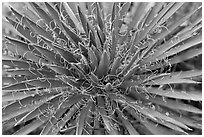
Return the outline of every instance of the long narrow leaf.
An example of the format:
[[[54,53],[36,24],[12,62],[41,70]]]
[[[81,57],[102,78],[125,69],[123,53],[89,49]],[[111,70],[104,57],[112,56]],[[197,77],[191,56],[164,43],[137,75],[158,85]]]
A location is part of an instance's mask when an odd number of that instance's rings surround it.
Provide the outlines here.
[[[44,22],[48,25],[51,23],[52,19],[49,14],[46,13],[39,5],[34,2],[31,3],[31,4],[36,11],[37,11],[38,15],[42,18]]]
[[[77,110],[78,109],[76,105],[74,105],[66,114],[61,120],[56,123],[58,124],[53,125],[52,128],[51,128],[49,133],[47,134],[56,134],[60,131],[63,126],[64,128],[64,126],[68,120],[72,119],[71,118]]]
[[[125,119],[121,112],[117,109],[116,111],[119,115],[119,119],[120,118],[127,129],[130,135],[139,135],[139,134],[133,126],[128,120],[126,117]]]
[[[63,6],[66,11],[69,15],[72,20],[77,28],[80,32],[84,32],[83,31],[82,27],[80,23],[74,14],[72,10],[69,5],[65,2],[63,2]]]
[[[82,39],[76,34],[71,30],[70,29],[68,26],[63,23],[62,24],[62,25],[64,29],[66,32],[66,33],[70,39],[71,39],[74,44],[75,42],[76,47],[80,41],[81,44],[82,43]]]
[[[86,105],[88,106],[83,107],[83,108],[80,113],[80,116],[78,118],[78,125],[76,129],[76,135],[82,135],[82,133],[85,123],[85,121],[89,112],[89,110],[91,106],[92,102],[90,102]]]
[[[198,113],[198,114],[202,113],[201,110],[195,107],[184,103],[180,101],[176,101],[165,98],[164,100],[161,96],[149,95],[151,94],[147,95],[146,95],[148,91],[145,91],[144,94],[140,93],[136,92],[138,91],[133,90],[135,88],[130,89],[134,91],[131,92],[130,95],[131,96],[137,98],[142,98],[144,100],[155,103],[156,104],[161,106],[165,106],[165,107],[177,110],[180,110],[194,113]]]
[[[55,44],[51,41],[44,38],[42,38],[45,42],[46,43],[50,46],[50,48],[54,49],[56,51],[64,58],[69,62],[73,63],[77,63],[78,62],[76,57],[73,55],[75,54],[73,54],[69,51],[65,49],[60,47],[60,45],[56,44]]]
[[[2,100],[3,102],[10,101],[20,100],[27,97],[32,96],[38,93],[35,91],[31,91],[29,92],[25,93],[27,92],[22,92],[8,93],[7,94],[2,96]]]
[[[183,51],[196,45],[202,42],[202,37],[203,36],[199,35],[196,37],[190,38],[189,40],[184,42],[184,44],[169,50],[166,52],[164,53],[166,54],[160,55],[158,58],[157,56],[157,60],[159,60],[166,57],[171,56]]]
[[[100,79],[101,78],[108,73],[109,67],[109,57],[106,51],[104,51],[101,58],[97,71],[97,75]]]
[[[47,102],[43,104],[37,108],[31,111],[19,120],[15,125],[17,125],[21,123],[23,121],[25,122],[34,118],[43,114],[43,115],[48,116],[53,114],[51,113],[55,113],[52,111],[54,111],[58,108],[59,104],[59,98],[60,98],[62,94],[60,94],[62,93],[58,94],[52,97],[52,99]]]
[[[14,135],[24,135],[28,134],[39,127],[45,122],[49,119],[48,118],[42,115],[38,118],[38,119],[25,126],[13,134]]]
[[[7,17],[5,18],[10,22],[8,23],[12,24],[19,33],[22,34],[23,38],[24,37],[30,41],[34,43],[37,43],[37,38],[35,34],[31,34],[34,32],[30,31],[27,27],[24,27],[18,23],[14,21]]]
[[[153,94],[160,95],[160,96],[164,96],[174,98],[189,100],[200,101],[202,101],[202,93],[197,91],[184,92],[183,90],[183,92],[181,91],[171,90],[173,91],[169,90],[165,90],[154,88],[148,88],[147,91]]]

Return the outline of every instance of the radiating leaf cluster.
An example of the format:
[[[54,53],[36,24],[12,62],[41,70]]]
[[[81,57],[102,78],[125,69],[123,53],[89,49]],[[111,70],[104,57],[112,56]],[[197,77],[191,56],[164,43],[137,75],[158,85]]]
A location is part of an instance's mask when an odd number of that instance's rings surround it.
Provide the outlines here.
[[[59,134],[74,134],[78,135],[87,134],[129,134],[133,135],[148,134],[187,134],[194,129],[201,129],[201,122],[194,117],[188,117],[187,114],[191,113],[198,117],[202,115],[202,109],[185,102],[189,101],[202,102],[202,94],[200,90],[181,90],[173,87],[182,84],[189,84],[198,85],[202,82],[195,79],[202,76],[202,71],[198,70],[176,71],[172,68],[177,64],[202,54],[202,19],[201,17],[186,26],[186,21],[190,19],[193,15],[200,11],[201,6],[185,15],[180,19],[170,23],[167,23],[176,12],[182,7],[184,3],[176,2],[147,4],[149,3],[137,3],[138,5],[131,20],[127,23],[128,12],[131,8],[131,2],[120,3],[120,2],[113,3],[110,11],[105,11],[104,3],[92,2],[88,2],[72,3],[68,2],[44,3],[37,3],[31,2],[31,7],[32,15],[40,20],[33,20],[27,14],[25,15],[11,7],[10,8],[16,18],[15,20],[7,17],[7,21],[17,30],[22,38],[21,40],[6,36],[6,47],[11,53],[3,56],[2,62],[3,66],[2,77],[3,91],[2,102],[3,100],[2,116],[3,126],[11,128],[21,126],[13,134],[29,134],[36,130],[40,130],[40,135],[48,134],[52,135]]]

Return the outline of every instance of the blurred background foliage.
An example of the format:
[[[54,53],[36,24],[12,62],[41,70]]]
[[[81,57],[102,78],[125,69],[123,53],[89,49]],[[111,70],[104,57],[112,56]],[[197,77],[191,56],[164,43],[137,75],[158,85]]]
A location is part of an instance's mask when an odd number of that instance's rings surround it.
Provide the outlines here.
[[[32,10],[33,10],[29,3],[17,2],[5,2],[3,3],[2,4],[2,54],[9,54],[5,47],[5,43],[4,36],[8,36],[17,38],[22,40],[23,39],[13,27],[7,21],[5,17],[7,16],[8,17],[15,20],[15,17],[10,10],[9,7],[10,6],[16,9],[21,13],[25,14],[33,20],[39,21],[40,24],[40,22],[37,18],[33,18],[36,17],[31,15],[34,14]],[[175,66],[175,70],[179,71],[184,70],[182,71],[189,70],[197,69],[201,70],[202,68],[202,54],[198,56],[190,59],[178,64]],[[198,7],[202,5],[202,3],[200,2],[186,2],[179,10],[179,11],[175,13],[167,23],[172,23],[170,22],[180,18],[185,14],[189,13],[190,12]],[[128,23],[134,15],[135,12],[138,6],[138,3],[132,2],[131,4],[131,8],[129,9],[127,18],[125,19],[125,23]],[[202,90],[202,86],[201,84],[194,86],[196,85],[186,84],[179,84],[179,86],[174,88],[176,88],[186,90],[192,90],[197,89]],[[104,12],[106,16],[110,14],[112,8],[111,8],[113,4],[112,2],[102,2],[101,5],[105,8]],[[185,22],[185,26],[191,24],[191,20],[192,21],[201,16],[202,16],[202,12],[201,11],[196,14],[192,16],[190,20]],[[192,113],[186,112],[189,117],[193,117],[199,121],[202,121],[202,116],[196,115],[192,115]],[[201,103],[197,103],[193,101],[187,101],[189,102],[184,102],[195,106],[201,109],[202,109],[202,107]],[[3,134],[10,134],[10,132],[14,132],[18,129],[12,129],[12,131],[5,130],[7,131],[5,132],[4,132],[6,127],[3,127]],[[190,134],[199,135],[197,134],[202,134],[200,130],[193,130]],[[39,130],[37,128],[36,130],[30,133],[31,134],[38,134]],[[84,11],[85,9],[85,3],[78,2],[82,8],[84,5]],[[146,3],[150,6],[154,5],[156,3],[152,2],[150,3]],[[71,8],[72,3],[68,2]],[[199,81],[202,81],[202,78],[200,78]],[[76,8],[75,13],[78,12]],[[41,2],[36,4],[41,4],[42,6]],[[55,5],[54,1],[52,4]],[[125,30],[125,26],[124,24],[124,28]],[[17,128],[19,127],[14,127]]]

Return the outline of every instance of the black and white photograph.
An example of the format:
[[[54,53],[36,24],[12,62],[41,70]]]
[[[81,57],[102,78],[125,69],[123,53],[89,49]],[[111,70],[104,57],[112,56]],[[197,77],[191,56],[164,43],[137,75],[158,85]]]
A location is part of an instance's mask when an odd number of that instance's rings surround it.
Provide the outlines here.
[[[28,2],[6,2],[1,2],[2,6],[2,55],[2,75],[2,93],[2,115],[1,119],[2,127],[2,135],[202,135],[202,2],[175,2],[133,1],[123,2],[112,1],[108,2],[102,1],[84,1]]]

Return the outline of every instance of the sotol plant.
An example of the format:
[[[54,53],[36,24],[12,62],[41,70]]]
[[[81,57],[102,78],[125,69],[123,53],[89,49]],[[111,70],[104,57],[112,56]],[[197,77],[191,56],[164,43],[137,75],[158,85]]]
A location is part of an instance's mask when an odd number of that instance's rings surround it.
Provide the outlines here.
[[[3,55],[3,89],[3,102],[2,115],[3,127],[15,129],[13,134],[27,134],[37,131],[41,134],[187,134],[196,129],[201,129],[201,121],[193,116],[201,116],[203,111],[190,102],[200,103],[202,99],[201,91],[195,89],[185,91],[175,87],[182,84],[192,84],[196,85],[200,83],[199,79],[202,74],[201,70],[176,71],[175,66],[179,63],[202,54],[201,46],[202,38],[202,17],[198,18],[191,23],[186,22],[202,8],[200,7],[177,20],[171,20],[172,15],[174,15],[184,3],[155,3],[151,6],[147,3],[139,3],[132,17],[128,18],[127,13],[132,3],[114,3],[110,13],[103,10],[104,6],[100,3],[54,3],[30,3],[31,7],[25,15],[10,7],[16,19],[7,18],[8,22],[12,24],[22,37],[22,39],[18,40],[5,35],[7,55]],[[194,115],[189,118],[188,114]]]

